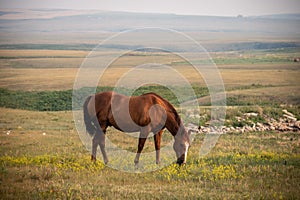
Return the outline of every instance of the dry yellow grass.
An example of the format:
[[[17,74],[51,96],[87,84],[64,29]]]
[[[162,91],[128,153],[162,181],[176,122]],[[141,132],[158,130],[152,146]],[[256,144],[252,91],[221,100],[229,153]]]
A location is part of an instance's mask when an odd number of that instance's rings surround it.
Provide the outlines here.
[[[0,55],[3,59],[0,59],[0,87],[17,90],[61,90],[72,89],[78,69],[89,52],[83,51],[53,50],[0,50]],[[227,64],[218,66],[226,88],[242,85],[260,84],[264,85],[285,86],[294,86],[299,85],[300,65],[296,63],[290,63],[284,64],[275,62],[266,64]],[[203,79],[191,66],[186,64],[184,60],[177,55],[168,53],[138,52],[133,52],[119,58],[108,68],[101,80],[100,85],[111,86],[115,85],[119,78],[134,67],[147,63],[159,63],[173,66],[179,73],[192,83],[196,83],[203,87],[207,86]],[[162,72],[158,67],[149,72],[167,78],[169,74],[166,72]],[[117,54],[117,52],[99,52],[103,56]],[[150,75],[145,72],[139,79]],[[227,54],[222,55],[216,54],[215,57],[226,56]]]
[[[299,85],[300,82],[299,77],[299,71],[287,70],[233,70],[229,70],[223,69],[225,70],[221,70],[222,77],[224,81],[225,86],[247,85],[253,84],[272,85]]]
[[[78,69],[76,68],[45,68],[47,69],[39,68],[14,68],[2,67],[0,70],[0,87],[17,90],[61,90],[72,89]],[[287,85],[294,86],[299,85],[299,71],[283,70],[279,71],[269,70],[264,71],[260,70],[230,70],[222,69],[221,74],[226,88],[242,85],[260,84],[265,85]],[[121,76],[130,70],[130,68],[124,67],[114,67],[106,71],[101,80],[100,85],[113,86]],[[196,83],[204,87],[206,86],[202,78],[191,68],[177,68],[178,71],[192,83]],[[160,76],[168,76],[168,74],[160,74]],[[154,69],[153,73],[155,73]]]
[[[35,90],[39,91],[46,90],[62,90],[71,89],[73,85],[74,80],[77,70],[76,68],[65,68],[43,69],[29,69],[1,68],[0,71],[1,76],[0,83],[0,88],[6,88],[16,90]]]
[[[24,50],[5,50],[1,49],[0,52],[1,57],[13,58],[24,57],[85,57],[88,53],[87,51],[83,51],[67,50]]]
[[[228,91],[226,92],[226,96],[227,98],[232,97],[239,97],[241,96],[248,99],[248,101],[251,101],[251,98],[256,100],[261,99],[269,99],[274,101],[275,102],[283,102],[291,104],[295,104],[299,103],[300,95],[300,87],[299,85],[297,86],[282,86],[268,87],[256,88],[239,90],[237,89],[232,91]],[[199,104],[207,104],[211,102],[210,96],[206,96],[198,99]]]

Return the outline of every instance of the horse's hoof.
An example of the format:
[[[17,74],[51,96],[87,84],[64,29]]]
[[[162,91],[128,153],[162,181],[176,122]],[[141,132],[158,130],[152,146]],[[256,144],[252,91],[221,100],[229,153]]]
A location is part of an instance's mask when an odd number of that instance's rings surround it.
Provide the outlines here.
[[[96,162],[96,157],[92,155],[91,156],[91,161]]]
[[[139,163],[137,162],[134,163],[135,169],[138,169],[139,167]]]

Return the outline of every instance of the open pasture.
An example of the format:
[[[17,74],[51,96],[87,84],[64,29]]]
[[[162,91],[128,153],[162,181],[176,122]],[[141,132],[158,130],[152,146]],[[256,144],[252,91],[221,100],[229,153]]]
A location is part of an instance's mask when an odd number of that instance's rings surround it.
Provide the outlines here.
[[[46,90],[63,90],[72,89],[78,68],[49,68],[43,69],[39,68],[35,69],[31,68],[19,69],[4,67],[0,69],[0,87],[15,90],[43,91]],[[244,69],[242,66],[238,69],[226,69],[226,67],[220,69],[220,70],[225,87],[229,88],[233,86],[257,84],[279,86],[299,86],[299,70],[289,69],[274,70],[270,69],[269,70],[251,69]],[[101,79],[101,86],[113,86],[122,74],[126,73],[130,68],[123,67],[121,68],[114,68],[110,69],[104,74],[104,78]],[[191,68],[186,69],[182,68],[175,68],[184,76],[193,83],[199,84],[202,88],[206,86],[203,79]]]
[[[299,14],[257,16],[221,17],[209,16],[188,16],[168,14],[140,13],[100,11],[79,11],[60,9],[27,9],[9,10],[1,9],[0,16],[0,192],[0,199],[299,199],[300,177],[300,75],[300,62],[293,62],[294,58],[300,58]],[[144,85],[136,90],[135,94],[150,92],[156,92],[170,101],[174,105],[185,124],[193,123],[200,126],[201,134],[197,133],[188,154],[187,164],[179,168],[175,163],[155,171],[146,173],[127,173],[104,166],[99,151],[97,163],[90,162],[90,154],[81,141],[76,129],[72,112],[72,90],[75,78],[79,68],[95,46],[108,39],[110,40],[92,55],[92,60],[99,58],[91,68],[96,70],[97,64],[124,50],[128,52],[112,62],[99,83],[96,91],[112,90],[119,78],[129,72],[135,67],[146,63],[157,63],[170,66],[190,82],[198,98],[200,115],[187,107],[179,108],[178,100],[169,88],[186,94],[186,86],[170,76],[170,72],[162,70],[162,66],[154,65],[138,76],[127,77],[129,82],[135,84],[148,77],[167,79],[171,77],[170,86]],[[108,37],[140,27],[162,27],[180,32],[198,42],[206,48],[219,70],[223,80],[227,96],[226,115],[222,133],[214,148],[205,157],[199,157],[199,152],[205,137],[213,137],[205,134],[204,130],[218,117],[212,111],[208,89],[204,80],[185,59],[175,53],[187,49],[193,62],[207,68],[211,61],[206,53],[197,54],[189,42],[180,37],[174,37],[167,32],[147,29],[138,31],[123,42],[117,38],[115,42]],[[131,137],[112,128],[108,128],[107,137],[120,147],[132,152],[137,152],[137,137]],[[121,168],[131,166],[134,170],[134,160],[126,157],[119,158],[117,153],[115,157],[111,156],[111,163],[122,163]],[[153,137],[146,140],[144,152],[154,152]],[[140,158],[150,163],[148,167],[152,169],[157,167],[154,160],[143,153]],[[163,135],[162,147],[172,140],[171,136],[166,130]],[[91,93],[89,87],[78,89],[86,93],[75,97],[82,98]],[[146,47],[158,46],[169,51],[160,51]],[[188,106],[192,100],[186,95],[183,101]],[[125,93],[131,89],[121,84],[121,90]],[[96,79],[86,76],[85,83]],[[77,103],[74,108],[81,108],[81,103]],[[166,160],[162,153],[162,162]],[[142,167],[135,172],[142,172]],[[140,70],[147,67],[141,66]]]
[[[174,164],[153,172],[145,173],[126,173],[109,168],[102,163],[99,151],[97,164],[90,163],[90,154],[82,144],[75,128],[71,111],[45,112],[0,108],[0,196],[4,199],[166,199],[203,199],[298,199],[300,183],[300,138],[298,132],[254,132],[241,134],[231,133],[221,135],[215,147],[207,156],[200,158],[199,151],[205,136],[200,134],[196,136],[188,155],[187,165],[180,168]],[[294,51],[256,52],[236,52],[210,53],[218,66],[226,88],[228,109],[226,120],[233,124],[236,116],[242,116],[244,112],[263,112],[271,117],[276,118],[285,107],[299,119],[299,84],[300,65],[291,61],[298,54]],[[64,95],[72,88],[77,71],[88,52],[84,51],[50,50],[1,50],[0,65],[0,88],[6,88],[8,96],[16,91],[23,91],[22,95],[28,92],[27,98],[36,91],[43,92],[45,96],[53,90],[60,90]],[[174,55],[152,52],[150,56],[145,56],[143,52],[135,52],[119,58],[106,72],[100,86],[113,86],[121,75],[127,72],[135,65],[146,62],[152,63],[157,61],[171,66],[195,85],[202,89],[206,86],[203,80],[188,63]],[[109,139],[123,148],[135,153],[138,140],[109,127],[107,135]],[[148,138],[145,147],[145,152],[154,151],[153,138]],[[203,94],[199,100],[200,105],[209,105],[209,96],[203,96],[205,90],[200,90]],[[209,106],[200,108],[201,114],[209,120]],[[162,146],[171,140],[170,134],[166,131],[163,137]],[[183,110],[180,114],[185,122],[192,122]],[[200,64],[207,61],[195,59]],[[128,165],[133,165],[133,160],[128,160]],[[168,73],[159,75],[167,77]],[[60,96],[56,93],[50,95]]]
[[[285,133],[276,132],[235,134],[221,135],[215,148],[205,157],[199,159],[199,150],[203,141],[204,135],[197,135],[189,152],[187,165],[180,168],[175,164],[154,172],[146,173],[125,173],[106,167],[99,161],[95,164],[90,163],[90,154],[80,141],[74,126],[71,112],[40,112],[6,109],[1,108],[0,121],[0,189],[1,197],[5,199],[19,198],[26,199],[88,199],[160,199],[164,198],[175,199],[189,199],[202,198],[233,199],[249,198],[258,199],[297,199],[300,180],[300,145],[300,138],[298,133],[289,132]],[[125,148],[132,149],[136,148],[137,142],[136,138],[126,143],[119,142]],[[110,139],[117,141],[120,133],[111,127],[108,132]],[[146,143],[146,150],[154,151],[153,139],[149,138]],[[128,164],[133,164],[133,160],[128,160]],[[169,135],[166,131],[164,135]]]
[[[55,90],[63,90],[72,89],[77,72],[88,52],[84,51],[50,50],[1,50],[0,69],[0,87],[15,90],[28,90],[32,91]],[[278,52],[264,53],[260,51],[254,52],[225,52],[211,53],[210,55],[219,68],[226,90],[234,86],[256,84],[278,86],[299,86],[300,64],[292,61],[298,54],[294,52]],[[112,63],[104,74],[99,85],[106,86],[114,86],[118,79],[124,74],[134,67],[146,63],[155,63],[157,62],[171,66],[193,84],[197,84],[202,87],[206,86],[202,77],[195,71],[193,67],[184,60],[175,54],[150,52],[135,52],[124,55]],[[118,52],[101,52],[102,56],[115,54]],[[194,57],[196,63],[208,62]],[[154,68],[150,73],[155,73],[161,69]],[[168,76],[168,73],[161,73],[160,76]]]

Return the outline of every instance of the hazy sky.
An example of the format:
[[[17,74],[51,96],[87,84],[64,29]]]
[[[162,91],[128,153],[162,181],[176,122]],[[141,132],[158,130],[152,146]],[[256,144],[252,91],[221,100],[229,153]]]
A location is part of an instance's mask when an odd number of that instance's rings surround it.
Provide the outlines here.
[[[300,13],[300,0],[0,0],[0,8],[50,8],[73,9],[87,9],[106,10],[121,11],[140,12],[163,13],[188,14],[189,15],[206,15],[229,16],[234,16],[241,14],[246,16],[253,15],[282,14],[283,13]]]

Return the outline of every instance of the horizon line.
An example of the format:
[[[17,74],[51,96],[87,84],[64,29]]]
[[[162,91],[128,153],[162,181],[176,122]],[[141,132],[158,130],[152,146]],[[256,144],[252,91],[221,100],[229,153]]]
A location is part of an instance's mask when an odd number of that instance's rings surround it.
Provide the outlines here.
[[[141,11],[134,11],[114,10],[109,10],[93,9],[81,8],[83,9],[65,8],[19,8],[15,7],[17,8],[0,8],[0,11],[11,10],[18,10],[41,11],[59,10],[64,11],[87,11],[112,12],[140,14],[167,15],[187,16],[193,16],[212,17],[226,17],[230,18],[239,17],[246,17],[244,18],[251,17],[261,17],[285,15],[300,15],[300,12],[296,13],[295,12],[285,13],[274,13],[270,14],[252,15],[246,15],[242,13],[234,15],[222,15],[202,14],[197,14],[192,13],[190,14],[186,13],[182,13],[162,12],[157,12],[153,11],[149,12]],[[4,15],[6,14],[2,14],[2,16]]]

